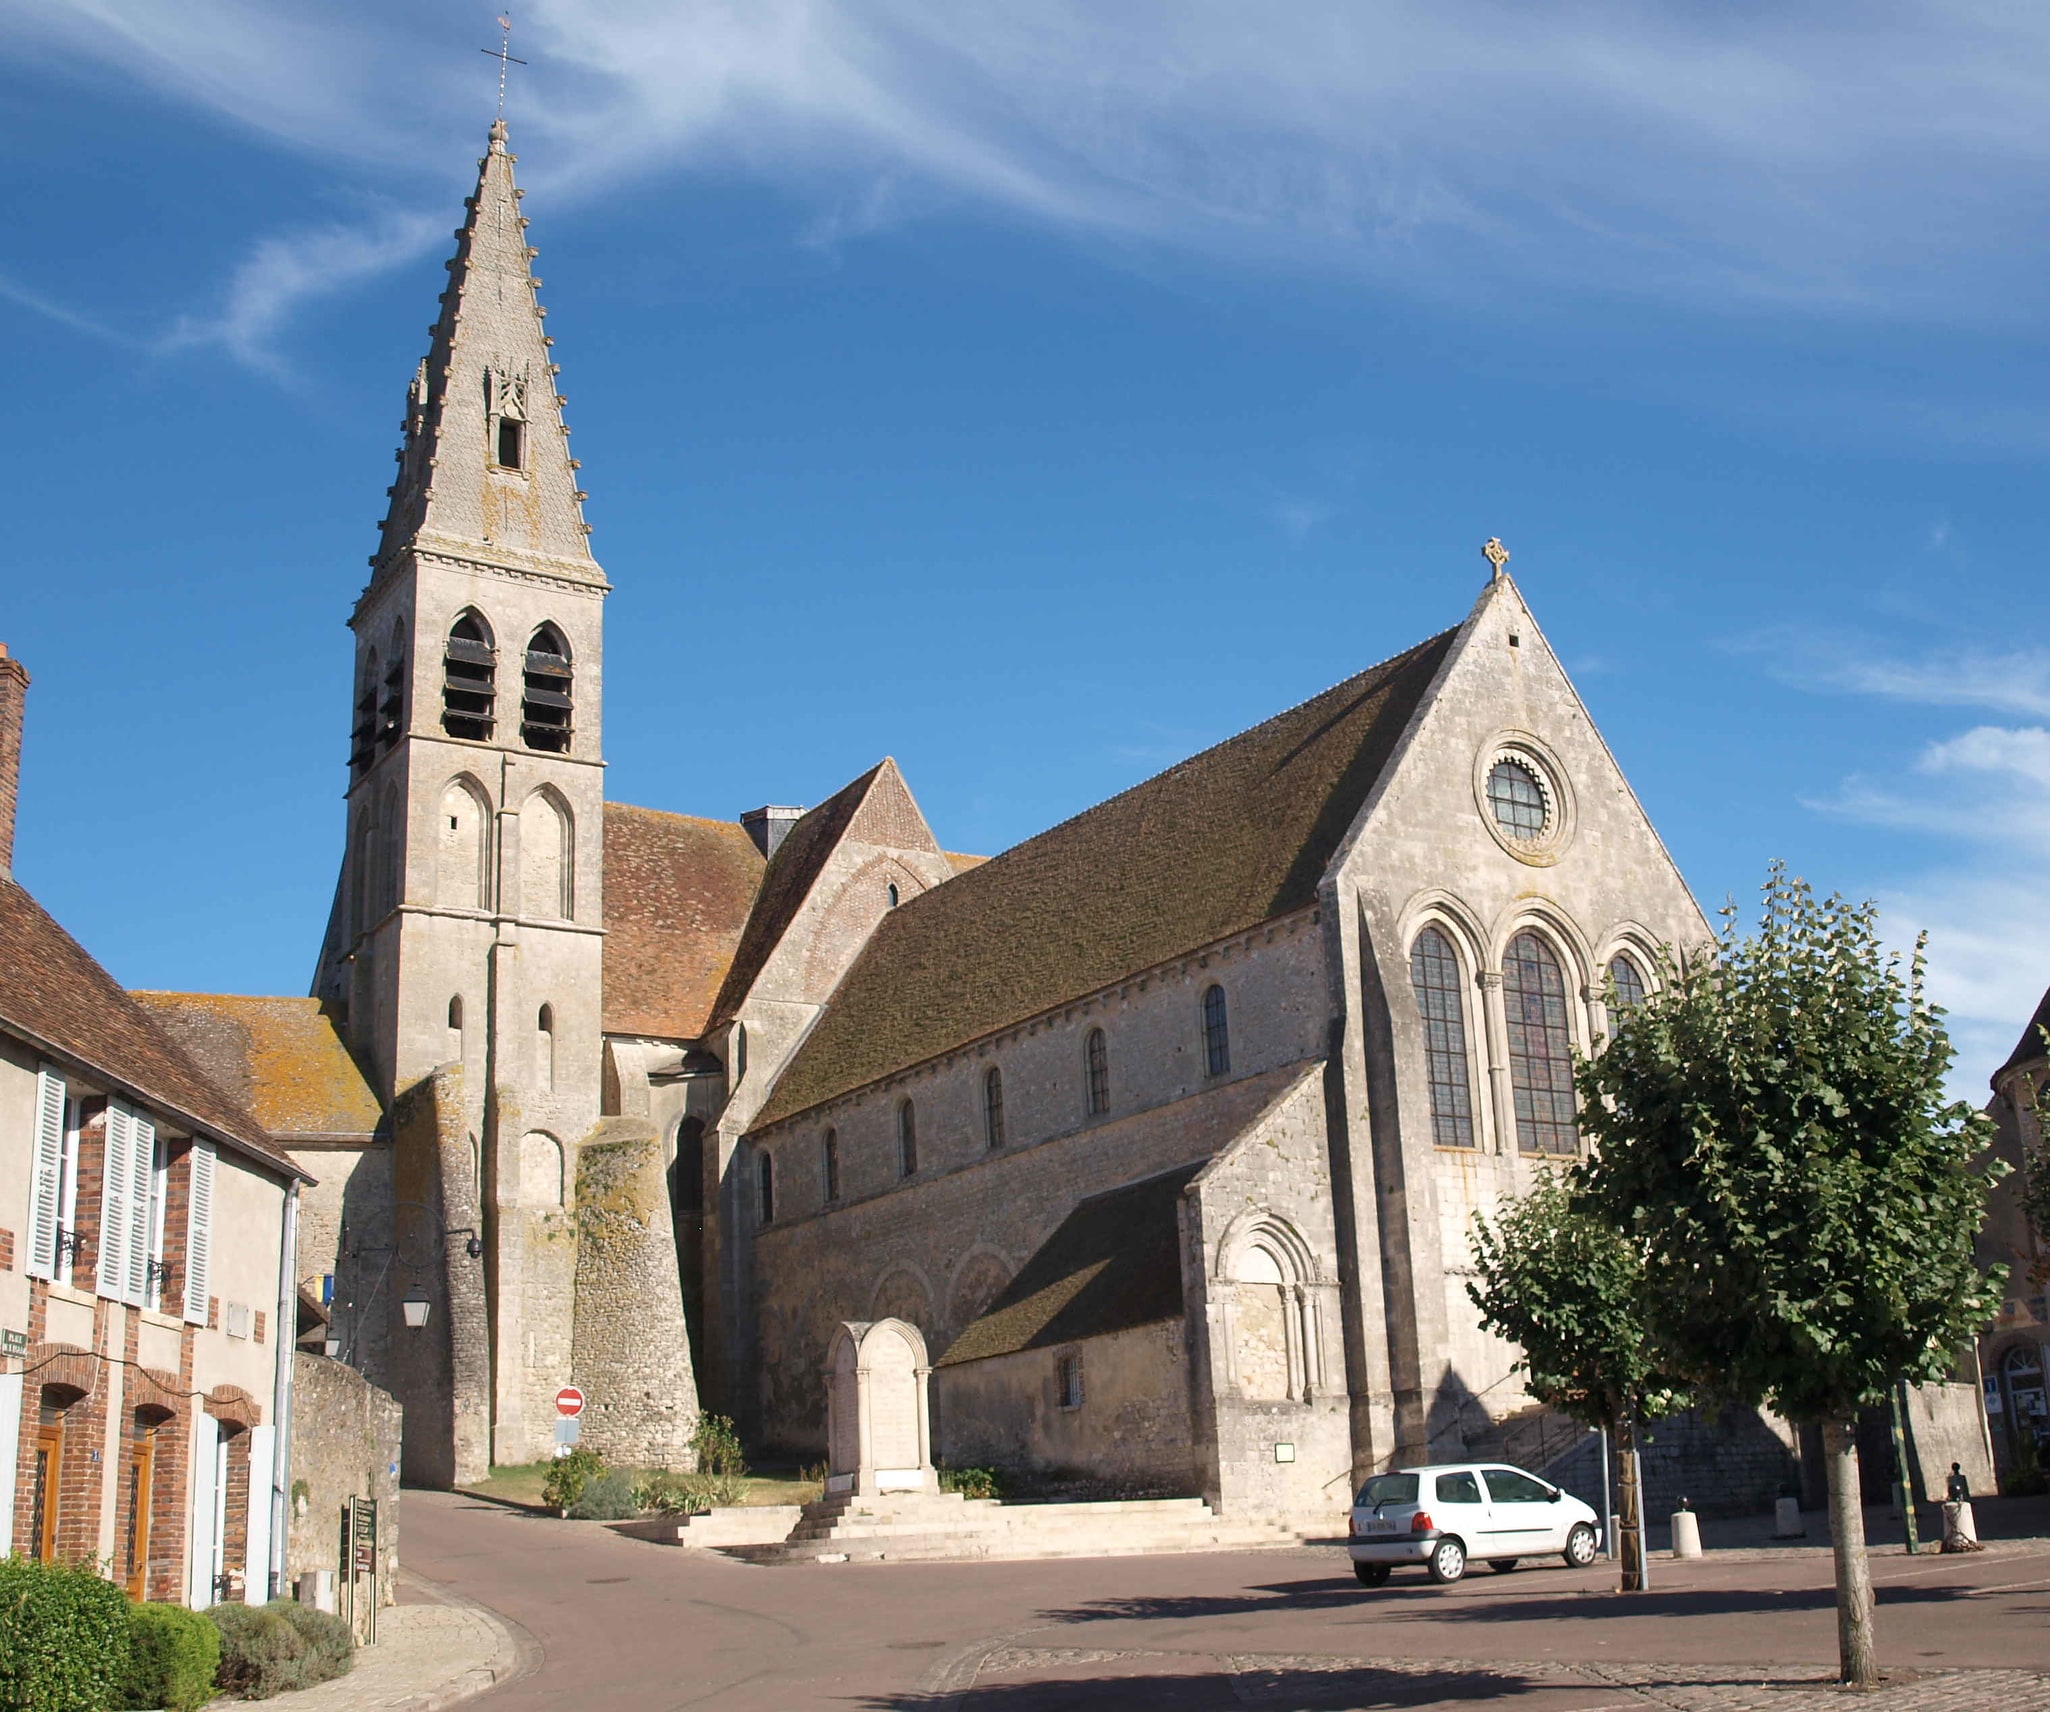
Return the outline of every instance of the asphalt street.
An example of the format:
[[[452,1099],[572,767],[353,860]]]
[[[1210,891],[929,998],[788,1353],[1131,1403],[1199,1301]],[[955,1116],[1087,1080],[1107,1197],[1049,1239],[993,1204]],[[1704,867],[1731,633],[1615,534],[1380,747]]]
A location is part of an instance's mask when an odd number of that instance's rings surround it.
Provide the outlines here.
[[[474,1702],[481,1712],[656,1712],[668,1708],[1049,1712],[1066,1708],[1433,1707],[1506,1699],[1531,1712],[1630,1707],[1796,1707],[1825,1689],[1836,1659],[1834,1604],[1826,1553],[1735,1554],[1655,1567],[1655,1591],[1631,1597],[1614,1593],[1614,1568],[1532,1564],[1506,1575],[1480,1570],[1449,1589],[1400,1576],[1383,1590],[1358,1588],[1340,1548],[1004,1563],[763,1567],[623,1538],[596,1524],[563,1523],[458,1495],[409,1491],[403,1503],[407,1566],[512,1618],[539,1643],[538,1669]],[[1977,1556],[1875,1556],[1881,1657],[1899,1686],[1878,1700],[1907,1707],[2050,1707],[2050,1543],[2016,1542]]]

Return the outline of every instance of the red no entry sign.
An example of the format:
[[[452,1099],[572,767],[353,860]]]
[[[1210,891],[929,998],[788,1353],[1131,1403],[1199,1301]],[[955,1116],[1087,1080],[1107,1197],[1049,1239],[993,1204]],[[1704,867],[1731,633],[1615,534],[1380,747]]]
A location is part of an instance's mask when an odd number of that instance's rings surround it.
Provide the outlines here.
[[[572,1418],[580,1415],[585,1406],[585,1397],[580,1389],[566,1385],[555,1394],[555,1405],[560,1415]]]

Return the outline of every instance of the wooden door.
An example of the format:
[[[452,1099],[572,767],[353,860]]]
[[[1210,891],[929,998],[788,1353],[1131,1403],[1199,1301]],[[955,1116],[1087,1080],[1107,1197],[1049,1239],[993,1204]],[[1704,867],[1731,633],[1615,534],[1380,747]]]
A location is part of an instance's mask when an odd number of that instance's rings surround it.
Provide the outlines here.
[[[55,1561],[60,1490],[63,1432],[60,1423],[44,1422],[38,1426],[32,1446],[31,1508],[28,1544],[31,1555],[44,1562]]]
[[[127,1474],[128,1528],[127,1537],[127,1590],[131,1598],[139,1601],[146,1600],[151,1508],[153,1498],[154,1428],[139,1425],[130,1445]]]

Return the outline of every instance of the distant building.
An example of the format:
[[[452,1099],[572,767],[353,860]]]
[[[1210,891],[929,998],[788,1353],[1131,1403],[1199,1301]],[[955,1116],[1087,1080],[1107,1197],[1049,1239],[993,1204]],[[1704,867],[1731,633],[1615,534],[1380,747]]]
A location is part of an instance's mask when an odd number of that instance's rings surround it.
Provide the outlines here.
[[[102,1563],[134,1598],[207,1605],[229,1598],[261,1603],[273,1593],[288,1482],[279,1429],[290,1413],[291,1352],[298,1317],[293,1232],[303,1173],[238,1100],[224,1094],[11,875],[26,672],[0,648],[0,1335],[0,1555]]]
[[[2050,1256],[2024,1213],[2021,1199],[2029,1157],[2044,1146],[2050,1101],[2050,1049],[2046,1049],[2043,1030],[2050,1027],[2050,990],[2046,994],[2009,1057],[1991,1079],[1993,1096],[1986,1109],[1997,1127],[1996,1152],[2014,1171],[1994,1192],[1980,1246],[1981,1263],[2005,1263],[2010,1273],[1999,1319],[1981,1341],[1980,1352],[1986,1408],[1997,1468],[2004,1474],[2025,1458],[2050,1471],[2050,1309],[2045,1293]]]

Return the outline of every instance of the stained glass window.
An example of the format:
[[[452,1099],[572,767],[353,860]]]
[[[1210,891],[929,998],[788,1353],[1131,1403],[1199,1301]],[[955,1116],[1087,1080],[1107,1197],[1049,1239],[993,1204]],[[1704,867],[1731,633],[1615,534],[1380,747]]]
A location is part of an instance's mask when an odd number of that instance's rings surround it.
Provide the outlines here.
[[[1426,926],[1414,942],[1411,958],[1412,983],[1423,1027],[1433,1140],[1439,1146],[1471,1147],[1476,1145],[1471,1105],[1462,972],[1454,949],[1441,929]]]
[[[1516,1129],[1520,1149],[1526,1153],[1572,1155],[1578,1150],[1571,1038],[1563,973],[1555,952],[1537,933],[1525,930],[1511,942],[1504,963],[1504,991]]]
[[[1645,982],[1635,962],[1628,956],[1619,954],[1609,964],[1609,976],[1615,988],[1617,1006],[1622,1009],[1632,1009],[1644,1002],[1647,992]]]

